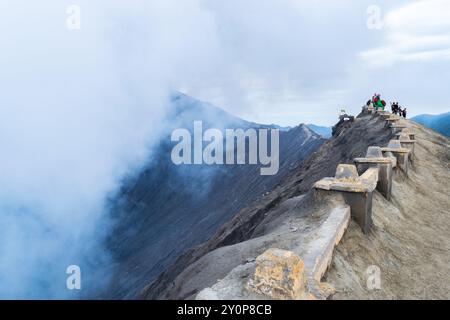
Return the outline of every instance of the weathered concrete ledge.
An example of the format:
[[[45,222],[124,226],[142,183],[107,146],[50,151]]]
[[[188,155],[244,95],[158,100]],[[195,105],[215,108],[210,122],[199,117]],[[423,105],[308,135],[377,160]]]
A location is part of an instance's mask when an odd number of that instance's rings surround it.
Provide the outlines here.
[[[400,119],[400,117],[392,114],[385,115],[384,113],[383,117],[384,117],[386,121],[399,121]]]
[[[262,300],[266,299],[287,300],[305,300],[326,299],[333,290],[330,286],[320,282],[332,262],[334,249],[342,238],[350,222],[350,207],[342,206],[333,209],[329,215],[313,233],[305,239],[305,243],[292,250],[288,249],[270,248],[254,260],[236,267],[225,277],[211,287],[200,291],[196,298],[198,300]]]
[[[392,115],[391,113],[381,113],[380,116],[384,119],[390,118]]]
[[[309,243],[307,251],[304,258],[306,269],[308,279],[312,279],[318,282],[320,282],[322,278],[331,264],[334,249],[342,238],[350,222],[351,214],[350,207],[342,207],[340,208],[335,208],[325,222],[320,226],[315,235],[314,240]]]
[[[391,200],[392,188],[393,169],[396,164],[396,158],[390,157],[384,157],[380,147],[375,147],[371,146],[373,147],[369,147],[365,158],[355,158],[354,161],[356,165],[359,172],[364,172],[370,167],[374,167],[378,168],[378,178],[377,189],[385,196],[387,200]]]
[[[391,159],[392,163],[393,170],[394,169],[397,167],[397,159],[395,155],[393,153],[389,152],[382,152],[384,157]]]
[[[393,134],[395,134],[401,131],[406,128],[408,127],[406,125],[392,124],[388,127],[391,128]]]
[[[389,126],[397,124],[400,120],[401,119],[397,117],[393,117],[392,116],[385,118],[386,124],[386,126]]]
[[[397,159],[397,166],[403,171],[407,174],[408,174],[409,164],[409,156],[410,150],[406,148],[403,148],[400,142],[400,140],[391,140],[388,145],[387,147],[381,148],[381,151],[386,155],[388,154],[386,153],[393,154]]]
[[[319,189],[327,190],[328,191],[333,190],[338,191],[358,193],[363,192],[370,192],[375,189],[378,177],[377,175],[377,171],[369,171],[365,173],[361,176],[359,176],[355,165],[350,165],[342,164],[337,167],[335,177],[328,177],[321,180],[315,183],[314,188]]]
[[[336,173],[334,178],[325,178],[317,182],[314,186],[317,192],[323,191],[342,192],[345,200],[351,209],[351,215],[360,226],[364,233],[368,233],[372,225],[372,204],[373,192],[378,183],[378,168],[376,167],[369,168],[363,175],[359,176],[355,165],[344,165],[342,164],[337,167]]]
[[[247,289],[254,292],[276,300],[299,300],[306,298],[306,288],[305,265],[298,255],[291,251],[283,250],[275,248],[271,248],[256,258],[256,268],[253,277],[247,282]]]
[[[407,128],[403,130],[402,131],[395,134],[397,140],[399,140],[401,134],[404,133],[408,134],[411,141],[412,140],[416,140],[416,134],[410,130],[407,130]]]
[[[399,140],[402,147],[407,149],[410,150],[411,154],[410,160],[412,160],[414,156],[415,150],[415,145],[416,141],[415,140],[411,140],[410,135],[407,133],[400,132],[398,141]]]

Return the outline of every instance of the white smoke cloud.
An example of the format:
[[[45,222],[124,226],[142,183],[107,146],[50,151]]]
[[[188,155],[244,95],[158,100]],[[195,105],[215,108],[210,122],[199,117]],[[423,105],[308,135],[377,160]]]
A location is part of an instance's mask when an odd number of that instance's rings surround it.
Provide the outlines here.
[[[214,56],[211,48],[200,45],[203,40],[213,45],[211,20],[193,0],[149,2],[139,1],[76,1],[81,10],[81,29],[71,31],[66,28],[67,8],[73,2],[61,1],[1,1],[0,7],[1,51],[0,58],[0,169],[0,298],[36,298],[75,297],[65,287],[66,267],[71,264],[80,264],[87,288],[92,285],[86,280],[100,258],[102,264],[108,257],[99,246],[108,223],[105,205],[107,197],[119,187],[121,178],[139,168],[148,158],[152,143],[157,140],[169,91],[199,72],[207,72],[208,57]]]

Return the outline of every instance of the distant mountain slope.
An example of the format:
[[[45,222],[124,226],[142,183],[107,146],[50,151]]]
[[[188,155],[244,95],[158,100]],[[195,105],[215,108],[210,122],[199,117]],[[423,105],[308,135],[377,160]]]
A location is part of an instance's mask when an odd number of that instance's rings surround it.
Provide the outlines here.
[[[332,134],[332,128],[330,127],[320,126],[312,124],[308,124],[307,126],[312,130],[323,137],[327,139],[331,138]]]
[[[271,176],[260,176],[260,165],[225,165],[219,166],[197,165],[185,165],[177,166],[173,164],[170,157],[172,148],[176,143],[170,140],[171,131],[176,128],[185,128],[191,131],[195,120],[202,120],[204,129],[215,128],[222,130],[226,128],[273,128],[269,126],[248,122],[233,116],[221,109],[206,103],[201,102],[180,93],[174,97],[172,103],[172,110],[167,118],[167,132],[154,156],[140,175],[125,184],[119,198],[114,200],[114,215],[116,226],[110,237],[108,245],[112,253],[115,263],[109,271],[113,276],[110,285],[101,296],[107,298],[134,298],[142,290],[143,286],[151,282],[180,256],[187,250],[207,240],[226,222],[243,207],[260,198],[279,184],[287,174],[302,164],[305,159],[326,141],[303,125],[284,131],[280,131],[280,168],[278,174]]]
[[[447,113],[438,115],[430,115],[426,114],[417,116],[412,118],[411,120],[412,120],[423,125],[436,131],[448,137],[450,137],[450,112]]]

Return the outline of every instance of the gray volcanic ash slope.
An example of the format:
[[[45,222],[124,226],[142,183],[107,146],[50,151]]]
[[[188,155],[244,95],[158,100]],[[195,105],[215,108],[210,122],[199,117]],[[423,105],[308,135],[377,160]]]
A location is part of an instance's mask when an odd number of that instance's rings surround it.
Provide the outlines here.
[[[300,166],[305,159],[326,141],[303,125],[280,132],[280,168],[278,174],[273,176],[260,176],[260,165],[227,165],[219,166],[197,165],[174,165],[170,159],[171,149],[176,143],[170,141],[170,132],[176,128],[185,128],[192,131],[193,121],[202,120],[204,129],[210,128],[225,129],[271,128],[273,127],[247,122],[235,117],[216,107],[193,99],[179,93],[173,99],[173,109],[167,120],[167,133],[155,153],[157,156],[150,161],[141,174],[128,180],[118,198],[113,201],[113,214],[115,221],[115,227],[108,242],[115,263],[110,271],[113,275],[110,285],[101,296],[107,298],[135,298],[145,285],[151,282],[164,271],[189,249],[206,241],[216,232],[218,228],[228,221],[240,210],[258,199],[264,198],[264,194],[274,188],[292,171]]]
[[[450,140],[410,121],[401,120],[417,132],[416,157],[408,178],[399,171],[395,177],[392,201],[388,201],[376,191],[374,197],[374,228],[365,236],[358,225],[352,221],[342,241],[337,247],[331,266],[324,279],[337,289],[334,299],[421,298],[448,299],[450,295],[448,277],[450,273],[449,223],[448,210],[450,204],[449,191],[450,172],[448,166],[450,159]],[[153,299],[192,299],[200,291],[215,285],[218,279],[229,279],[233,272],[272,247],[295,251],[310,231],[322,223],[332,208],[343,204],[339,197],[332,196],[328,199],[315,200],[311,188],[315,182],[326,176],[334,176],[337,164],[352,163],[354,158],[364,156],[369,146],[385,146],[394,136],[380,117],[362,113],[354,123],[338,126],[334,137],[323,145],[302,165],[285,177],[279,185],[265,197],[248,205],[217,231],[208,241],[184,254],[165,272],[142,291],[142,298]],[[381,269],[381,290],[368,290],[366,284],[366,269],[373,264]],[[227,292],[234,292],[231,287],[223,289]],[[224,280],[220,286],[226,286],[228,280]]]
[[[384,129],[384,123],[377,118],[361,117],[351,127],[346,124],[338,129],[335,137],[327,142],[319,149],[310,156],[308,160],[284,177],[281,184],[275,188],[266,196],[245,207],[219,230],[209,240],[198,247],[188,251],[174,264],[155,281],[144,290],[143,297],[151,299],[182,299],[187,298],[197,290],[201,290],[205,284],[210,285],[223,276],[235,266],[230,265],[226,268],[221,268],[221,274],[210,274],[210,278],[199,281],[198,287],[190,289],[184,294],[183,284],[189,282],[189,278],[182,274],[183,270],[209,252],[221,247],[231,245],[248,240],[255,236],[255,230],[266,223],[268,219],[275,218],[278,214],[276,208],[286,201],[309,191],[313,183],[324,177],[334,175],[336,167],[339,163],[351,163],[353,158],[364,155],[368,145],[381,145],[387,143],[392,136],[390,132]],[[295,150],[300,146],[294,143],[290,147]],[[280,151],[280,156],[284,152]]]

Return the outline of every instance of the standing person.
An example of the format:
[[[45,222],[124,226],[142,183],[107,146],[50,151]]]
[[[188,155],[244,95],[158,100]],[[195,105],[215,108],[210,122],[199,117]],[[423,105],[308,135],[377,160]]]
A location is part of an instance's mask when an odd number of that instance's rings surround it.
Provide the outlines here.
[[[377,107],[377,103],[378,99],[377,98],[377,94],[375,93],[372,98],[372,104],[375,110],[379,109]]]
[[[395,102],[391,103],[391,105],[392,113],[396,115],[398,114],[399,110],[398,102]]]
[[[378,111],[379,109],[384,110],[384,107],[381,99],[381,95],[379,94],[375,94],[373,100],[375,109]]]
[[[403,117],[406,119],[407,117],[407,111],[406,107],[405,107],[402,112]]]

